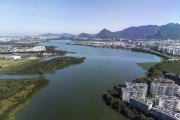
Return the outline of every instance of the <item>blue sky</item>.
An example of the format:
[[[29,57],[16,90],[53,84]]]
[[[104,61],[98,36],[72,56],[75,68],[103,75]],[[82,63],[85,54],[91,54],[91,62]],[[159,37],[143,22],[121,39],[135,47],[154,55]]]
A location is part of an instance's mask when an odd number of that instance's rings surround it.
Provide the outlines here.
[[[69,33],[78,34],[82,32],[85,32],[93,34],[98,32],[104,28],[106,28],[112,31],[118,31],[130,26],[148,25],[151,24],[161,25],[169,23],[180,23],[180,0],[0,0],[0,36],[11,35],[38,35],[38,34],[51,32],[52,33]]]

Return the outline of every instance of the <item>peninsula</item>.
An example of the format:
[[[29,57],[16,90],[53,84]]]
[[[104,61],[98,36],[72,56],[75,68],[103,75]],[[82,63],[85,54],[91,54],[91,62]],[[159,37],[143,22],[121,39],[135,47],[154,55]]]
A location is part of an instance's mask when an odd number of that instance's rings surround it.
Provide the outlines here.
[[[161,63],[157,63],[153,66],[148,69],[146,77],[134,80],[131,82],[124,82],[126,83],[121,85],[115,86],[112,90],[108,90],[107,93],[103,94],[103,99],[107,105],[108,105],[114,109],[118,112],[124,115],[124,116],[133,120],[145,120],[143,119],[150,120],[157,119],[157,120],[161,119],[166,120],[179,120],[180,118],[180,113],[179,115],[180,107],[179,105],[180,101],[180,91],[179,93],[180,87],[180,80],[179,76],[180,72],[180,61],[162,61]],[[147,68],[150,66],[144,66]]]
[[[56,70],[70,65],[79,64],[83,62],[84,62],[85,58],[81,58],[65,57],[61,57],[57,58],[54,58],[50,60],[45,61],[35,60],[30,60],[24,61],[20,60],[14,61],[2,61],[0,64],[1,68],[0,69],[0,74],[17,75],[24,75],[39,74],[43,74],[49,72],[55,71]]]

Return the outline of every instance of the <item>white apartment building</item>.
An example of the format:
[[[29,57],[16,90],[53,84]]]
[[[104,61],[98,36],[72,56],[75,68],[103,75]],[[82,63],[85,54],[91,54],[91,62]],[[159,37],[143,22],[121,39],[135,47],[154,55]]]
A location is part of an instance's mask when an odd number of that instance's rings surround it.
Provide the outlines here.
[[[153,107],[153,103],[151,99],[144,99],[136,97],[130,97],[130,99],[129,103],[131,107],[142,110],[142,111],[147,112]]]
[[[148,90],[147,84],[143,83],[137,83],[125,82],[126,86],[127,87],[123,87],[121,88],[122,94],[122,100],[126,102],[129,102],[129,98],[133,96],[140,97],[138,98],[144,99],[145,99],[145,98],[147,94],[147,88]]]
[[[164,83],[152,82],[150,86],[150,93],[152,97],[157,97],[157,98],[165,95],[174,96],[177,91],[179,91],[179,86],[176,84],[168,83]]]
[[[12,60],[16,60],[21,59],[21,56],[15,55],[14,56],[10,56],[9,59]]]
[[[180,111],[180,101],[177,97],[173,96],[164,96],[159,98],[159,102],[158,106],[162,107],[169,110],[176,111]]]
[[[158,51],[160,51],[164,53],[167,53],[173,55],[180,55],[180,46],[158,46]]]

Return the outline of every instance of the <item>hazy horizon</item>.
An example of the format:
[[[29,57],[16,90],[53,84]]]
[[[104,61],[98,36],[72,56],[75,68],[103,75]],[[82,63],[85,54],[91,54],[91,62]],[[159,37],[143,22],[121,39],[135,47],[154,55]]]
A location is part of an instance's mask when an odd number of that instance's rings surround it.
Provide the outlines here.
[[[173,2],[169,0],[165,1],[161,0],[156,1],[154,0],[150,1],[138,0],[134,1],[126,0],[116,0],[112,1],[106,0],[70,0],[30,0],[32,1],[24,0],[13,0],[9,1],[0,1],[0,15],[1,19],[0,26],[0,36],[12,36],[35,35],[46,33],[65,33],[78,34],[83,32],[91,34],[94,34],[105,28],[112,31],[118,31],[128,27],[134,26],[149,25],[163,25],[169,23],[179,23],[180,19],[180,15],[176,13],[180,10],[180,6],[179,8],[180,1],[176,0]]]

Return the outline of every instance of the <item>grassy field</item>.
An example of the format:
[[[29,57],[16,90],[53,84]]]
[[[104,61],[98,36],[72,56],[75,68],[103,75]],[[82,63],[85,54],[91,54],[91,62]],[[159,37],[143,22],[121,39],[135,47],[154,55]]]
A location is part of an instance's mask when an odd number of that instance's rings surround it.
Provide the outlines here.
[[[168,61],[163,61],[165,62],[158,63],[151,67],[150,66],[154,64],[149,64],[149,65],[145,63],[146,64],[140,64],[141,66],[147,69],[149,67],[150,67],[147,72],[147,78],[160,78],[164,77],[164,73],[173,73],[179,75],[180,73],[180,61],[170,61],[172,62]]]
[[[147,76],[150,77],[154,77],[152,78],[159,77],[163,77],[163,74],[167,72],[176,74],[180,74],[180,61],[175,61],[167,62],[169,61],[166,61],[162,62],[158,64],[157,64],[151,68],[149,70]]]
[[[150,64],[149,63],[145,64],[147,63],[137,64],[139,65],[145,69],[145,68],[148,69],[147,72],[147,76],[143,78],[140,78],[133,81],[140,82],[145,82],[145,83],[147,82],[149,78],[163,78],[165,73],[171,73],[179,75],[180,73],[180,61],[162,61],[164,62],[153,64],[154,63]],[[151,66],[153,67],[150,67]]]
[[[172,72],[170,73],[180,74],[180,61],[175,61],[173,62],[165,62],[161,64],[160,65],[159,67],[161,67],[159,68],[166,72]]]
[[[30,102],[30,98],[39,90],[44,87],[48,84],[48,80],[47,80],[43,77],[36,77],[38,78],[24,79],[18,80],[8,79],[0,80],[0,120],[14,120],[15,116],[17,113],[19,111],[26,105]]]
[[[11,60],[0,60],[0,74],[5,74],[8,72],[6,71],[11,71],[15,70],[21,66],[27,66],[25,65],[30,64],[34,62],[37,62],[37,60],[19,60],[15,61]]]
[[[39,74],[43,74],[49,72],[55,71],[55,70],[71,65],[83,63],[85,58],[81,58],[65,57],[58,57],[60,58],[55,58],[47,61],[31,60],[21,60],[13,61],[5,60],[7,61],[1,60],[0,63],[0,74],[9,74],[22,75]]]
[[[136,63],[145,70],[148,70],[155,65],[159,63],[157,62],[150,62],[146,63]]]

